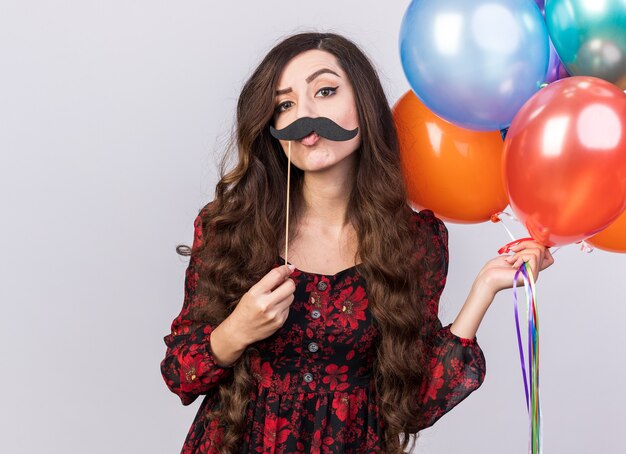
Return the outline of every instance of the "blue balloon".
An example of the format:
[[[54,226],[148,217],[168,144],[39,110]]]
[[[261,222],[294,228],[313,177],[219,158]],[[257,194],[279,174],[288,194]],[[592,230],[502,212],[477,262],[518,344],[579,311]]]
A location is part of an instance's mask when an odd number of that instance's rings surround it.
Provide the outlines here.
[[[540,88],[546,77],[549,59],[549,45],[547,28],[541,12],[535,3],[529,0],[413,0],[405,13],[400,30],[400,50],[402,65],[411,88],[428,108],[441,118],[464,128],[482,131],[495,131],[508,127],[520,107]]]

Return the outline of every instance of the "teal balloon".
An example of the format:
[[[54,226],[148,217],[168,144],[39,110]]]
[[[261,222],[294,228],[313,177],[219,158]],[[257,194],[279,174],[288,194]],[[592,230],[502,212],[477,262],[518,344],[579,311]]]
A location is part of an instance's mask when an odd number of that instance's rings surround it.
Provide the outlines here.
[[[598,77],[613,83],[622,89],[626,89],[626,0],[547,0],[545,4],[545,15],[549,33],[553,44],[562,62],[571,75],[582,75]]]

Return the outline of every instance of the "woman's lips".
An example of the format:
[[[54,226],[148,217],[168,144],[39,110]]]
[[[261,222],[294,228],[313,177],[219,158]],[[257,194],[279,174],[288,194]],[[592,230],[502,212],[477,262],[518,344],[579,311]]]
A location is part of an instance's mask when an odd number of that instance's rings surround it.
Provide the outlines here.
[[[313,132],[312,133],[308,135],[301,139],[300,138],[300,143],[301,143],[306,146],[312,146],[316,143],[317,143],[320,138],[320,137],[317,133]]]

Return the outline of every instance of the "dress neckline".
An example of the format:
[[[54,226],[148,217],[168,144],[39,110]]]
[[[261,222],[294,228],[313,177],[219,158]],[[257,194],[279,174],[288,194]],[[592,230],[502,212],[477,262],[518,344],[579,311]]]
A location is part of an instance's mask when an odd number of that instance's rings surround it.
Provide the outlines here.
[[[302,274],[315,276],[326,277],[330,279],[336,278],[338,276],[348,272],[358,272],[357,267],[363,263],[359,263],[359,264],[343,269],[334,274],[327,274],[304,271],[296,267],[295,270]],[[277,254],[278,262],[280,264],[285,264],[284,258]],[[286,264],[291,264],[288,260]]]

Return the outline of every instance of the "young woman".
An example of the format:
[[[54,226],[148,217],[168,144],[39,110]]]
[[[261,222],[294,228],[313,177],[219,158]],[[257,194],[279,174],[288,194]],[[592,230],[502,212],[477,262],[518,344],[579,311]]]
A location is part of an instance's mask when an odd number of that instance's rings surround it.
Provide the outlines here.
[[[480,271],[459,314],[451,325],[443,327],[437,316],[439,298],[445,284],[448,265],[447,228],[430,210],[414,212],[408,204],[400,167],[398,145],[391,112],[375,70],[364,54],[351,41],[334,34],[304,33],[287,38],[272,49],[244,85],[237,107],[236,166],[226,173],[224,159],[215,198],[202,209],[195,221],[195,234],[186,275],[183,307],[164,340],[168,348],[160,369],[168,387],[187,405],[205,395],[185,442],[182,453],[336,453],[404,452],[412,435],[429,426],[480,386],[485,374],[485,360],[474,335],[497,291],[512,286],[516,267],[528,260],[535,276],[554,261],[547,249],[532,241],[519,244],[512,255],[493,258]]]

